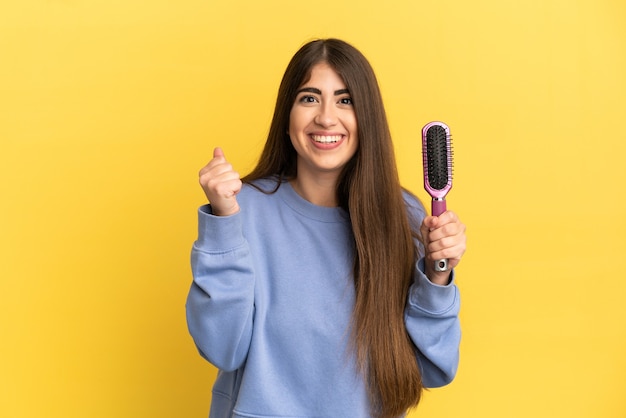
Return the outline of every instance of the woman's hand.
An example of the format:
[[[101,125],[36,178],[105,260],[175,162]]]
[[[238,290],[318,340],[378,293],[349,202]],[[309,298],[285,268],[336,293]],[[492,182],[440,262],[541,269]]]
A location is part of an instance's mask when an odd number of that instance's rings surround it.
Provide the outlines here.
[[[227,161],[221,148],[217,147],[213,153],[213,159],[204,167],[199,171],[199,181],[201,186],[211,205],[212,213],[218,216],[227,216],[239,212],[239,206],[236,197],[242,187],[242,183],[239,175]]]
[[[437,217],[433,216],[427,216],[423,221],[421,227],[421,233],[424,241],[425,251],[426,276],[434,283],[444,285],[449,282],[450,270],[458,265],[466,249],[466,237],[465,232],[466,228],[455,213],[451,211],[447,211]],[[441,259],[448,259],[448,270],[441,272],[435,271],[435,261]]]

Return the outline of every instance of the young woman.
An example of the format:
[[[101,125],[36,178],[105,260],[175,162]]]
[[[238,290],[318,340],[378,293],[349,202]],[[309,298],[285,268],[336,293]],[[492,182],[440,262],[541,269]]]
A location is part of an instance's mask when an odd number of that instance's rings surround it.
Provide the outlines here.
[[[398,417],[419,403],[423,387],[437,387],[449,383],[456,374],[460,336],[459,297],[453,270],[465,251],[465,227],[451,210],[438,217],[426,216],[422,204],[399,184],[390,134],[378,85],[372,68],[363,55],[352,46],[335,38],[306,43],[292,58],[282,80],[267,142],[255,170],[242,179],[228,162],[221,148],[215,148],[212,160],[200,172],[200,183],[210,203],[199,209],[199,236],[192,249],[193,282],[187,300],[187,322],[200,354],[220,370],[213,388],[211,418],[234,417]],[[434,271],[434,260],[448,258],[450,271]]]

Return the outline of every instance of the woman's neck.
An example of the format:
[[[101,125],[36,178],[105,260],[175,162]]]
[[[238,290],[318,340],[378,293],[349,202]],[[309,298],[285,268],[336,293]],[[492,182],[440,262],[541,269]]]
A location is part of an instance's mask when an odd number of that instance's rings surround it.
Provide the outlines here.
[[[338,203],[337,200],[336,184],[337,180],[335,175],[331,178],[304,176],[299,176],[289,181],[294,190],[303,198],[313,204],[326,207],[336,207]]]

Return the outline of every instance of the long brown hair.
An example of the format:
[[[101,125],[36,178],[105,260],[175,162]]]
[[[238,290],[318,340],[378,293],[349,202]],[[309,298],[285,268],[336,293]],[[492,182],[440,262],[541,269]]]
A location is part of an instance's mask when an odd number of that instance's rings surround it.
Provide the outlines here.
[[[256,167],[243,180],[248,183],[261,178],[278,175],[282,180],[296,177],[296,152],[287,135],[290,111],[295,101],[298,88],[307,81],[315,64],[325,61],[341,76],[351,96],[356,116],[359,147],[354,156],[344,168],[337,185],[337,198],[340,206],[348,212],[351,221],[355,246],[354,272],[355,302],[352,318],[352,341],[356,354],[357,364],[368,383],[370,401],[373,415],[383,418],[397,417],[418,404],[422,393],[421,375],[416,358],[416,349],[407,332],[404,320],[404,314],[416,259],[418,255],[414,239],[417,233],[411,229],[398,176],[390,133],[378,84],[371,65],[359,51],[344,41],[333,38],[308,42],[292,58],[282,79],[267,142]]]

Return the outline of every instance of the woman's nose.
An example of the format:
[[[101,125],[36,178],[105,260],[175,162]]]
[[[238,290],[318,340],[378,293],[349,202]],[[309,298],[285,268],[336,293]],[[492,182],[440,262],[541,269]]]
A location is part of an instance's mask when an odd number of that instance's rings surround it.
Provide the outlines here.
[[[337,116],[336,109],[333,103],[326,102],[322,104],[319,108],[319,112],[316,116],[315,121],[318,125],[326,127],[335,125],[337,122]]]

